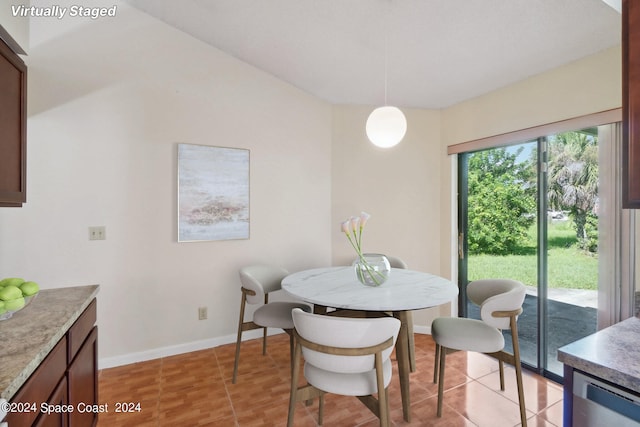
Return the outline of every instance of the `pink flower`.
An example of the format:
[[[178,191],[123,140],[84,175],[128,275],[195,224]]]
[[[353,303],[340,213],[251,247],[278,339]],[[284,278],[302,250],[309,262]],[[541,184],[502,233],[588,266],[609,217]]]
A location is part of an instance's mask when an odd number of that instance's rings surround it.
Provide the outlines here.
[[[362,257],[361,243],[362,241],[362,232],[365,225],[371,215],[365,212],[361,212],[360,217],[353,216],[346,220],[341,223],[341,229],[346,235],[349,241],[355,250],[359,257]]]
[[[360,216],[360,228],[363,228],[365,225],[367,221],[371,216],[371,215],[363,211]]]
[[[351,227],[354,234],[357,232],[360,227],[360,218],[358,217],[351,217],[350,221],[351,223]]]

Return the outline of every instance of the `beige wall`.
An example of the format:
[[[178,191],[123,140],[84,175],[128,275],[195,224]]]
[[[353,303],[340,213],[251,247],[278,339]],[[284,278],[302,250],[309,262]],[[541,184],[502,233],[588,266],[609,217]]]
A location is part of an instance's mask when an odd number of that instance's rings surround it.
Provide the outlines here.
[[[519,130],[598,112],[621,107],[621,47],[617,46],[550,71],[443,110],[442,115],[442,142],[445,146]]]
[[[379,252],[403,258],[412,269],[433,272],[449,278],[448,272],[442,270],[443,259],[448,259],[448,254],[441,251],[441,242],[450,231],[441,225],[448,220],[442,217],[450,211],[442,205],[442,190],[448,191],[449,185],[443,181],[442,171],[447,168],[447,156],[441,145],[440,111],[404,109],[408,125],[407,134],[401,144],[391,149],[381,149],[373,146],[368,140],[364,131],[367,118],[373,108],[350,106],[333,106],[332,195],[332,211],[333,263],[339,265],[353,261],[354,253],[339,226],[342,221],[363,211],[371,214],[363,239],[363,249],[368,252]],[[417,325],[427,326],[432,315],[428,313],[420,313],[415,316]]]
[[[333,246],[332,257],[335,264],[351,263],[355,255],[345,236],[340,230],[340,222],[365,210],[372,216],[367,225],[363,241],[365,251],[392,254],[402,258],[414,269],[438,270],[441,256],[437,243],[441,232],[439,227],[441,212],[439,204],[440,192],[440,167],[443,159],[439,148],[440,130],[440,115],[439,111],[405,110],[408,123],[408,132],[402,144],[390,149],[381,149],[373,146],[366,138],[364,126],[371,108],[350,106],[333,106],[332,192],[332,226]]]
[[[253,262],[273,262],[294,271],[317,265],[328,265],[331,260],[331,106],[119,2],[118,13],[114,19],[32,19],[31,28],[34,35],[27,62],[29,67],[28,180],[27,204],[21,209],[0,209],[0,277],[26,277],[48,288],[100,283],[98,310],[100,330],[99,354],[101,367],[234,341],[240,300],[238,267]],[[176,191],[176,143],[187,143],[250,149],[251,165],[251,239],[177,244]],[[106,241],[88,241],[88,226],[106,225]],[[197,307],[208,306],[209,320],[198,321]]]

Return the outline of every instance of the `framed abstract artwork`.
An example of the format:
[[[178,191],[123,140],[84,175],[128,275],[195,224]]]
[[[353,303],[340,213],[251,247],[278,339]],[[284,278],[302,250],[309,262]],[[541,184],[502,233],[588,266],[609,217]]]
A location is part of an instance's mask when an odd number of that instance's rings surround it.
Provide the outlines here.
[[[245,149],[218,147],[188,144],[178,144],[177,162],[178,166],[178,242],[186,242],[243,239],[249,239],[249,150]]]

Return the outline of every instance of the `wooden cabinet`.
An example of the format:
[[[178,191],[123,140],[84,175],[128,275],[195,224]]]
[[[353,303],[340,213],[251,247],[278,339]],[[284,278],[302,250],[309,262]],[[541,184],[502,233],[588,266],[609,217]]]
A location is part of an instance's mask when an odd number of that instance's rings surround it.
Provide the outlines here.
[[[85,427],[96,426],[98,419],[98,413],[95,409],[98,404],[98,354],[97,347],[98,329],[96,325],[97,317],[97,301],[94,299],[83,313],[69,330],[67,334],[67,356],[68,366],[66,374],[66,379],[68,386],[68,402],[73,411],[69,413],[68,427]]]
[[[11,427],[91,427],[97,424],[98,414],[96,410],[98,403],[97,341],[98,331],[96,325],[97,305],[95,298],[10,401],[18,411],[8,413],[6,420]]]
[[[68,422],[67,413],[61,411],[52,413],[46,416],[40,416],[34,425],[34,427],[62,427],[60,426],[68,427]],[[62,380],[58,384],[50,398],[48,404],[54,407],[66,407],[68,404],[68,384],[66,378],[62,376]]]
[[[0,207],[20,207],[26,200],[26,104],[27,68],[22,60],[7,43],[0,38]],[[4,34],[6,38],[6,33],[0,26],[0,36]]]
[[[10,403],[15,404],[11,412],[8,413],[6,420],[11,427],[27,427],[34,424],[40,413],[41,405],[51,403],[50,397],[58,398],[53,393],[65,374],[67,364],[66,357],[66,352],[67,344],[65,335],[57,344],[12,399]]]
[[[622,0],[622,59],[623,81],[623,160],[622,164],[623,180],[623,208],[640,208],[640,2],[633,0]]]

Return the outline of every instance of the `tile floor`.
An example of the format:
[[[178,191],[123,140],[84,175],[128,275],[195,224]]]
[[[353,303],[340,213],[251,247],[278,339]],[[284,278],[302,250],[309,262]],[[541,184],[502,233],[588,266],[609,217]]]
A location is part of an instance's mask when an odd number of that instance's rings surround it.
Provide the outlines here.
[[[231,383],[235,345],[231,344],[211,349],[103,370],[99,374],[99,401],[109,405],[109,412],[100,414],[98,427],[141,426],[222,426],[286,426],[290,384],[288,335],[280,334],[269,338],[268,355],[262,356],[260,339],[243,342],[237,385]],[[460,352],[448,356],[443,417],[436,418],[437,386],[432,383],[433,371],[434,343],[429,335],[416,334],[416,353],[417,371],[411,374],[411,403],[412,423],[403,421],[398,377],[396,371],[389,389],[392,426],[467,426],[508,427],[520,425],[514,370],[509,366],[506,370],[506,392],[499,391],[498,364],[494,359],[479,354]],[[524,384],[529,426],[562,426],[562,386],[525,371]],[[324,426],[378,426],[378,419],[355,397],[326,395]],[[297,405],[294,426],[317,426],[317,401],[311,406]],[[132,405],[133,412],[114,412],[116,402],[140,402],[139,409]]]

